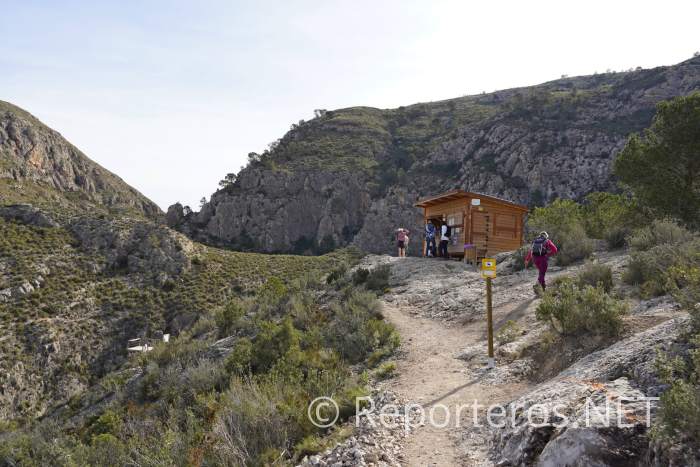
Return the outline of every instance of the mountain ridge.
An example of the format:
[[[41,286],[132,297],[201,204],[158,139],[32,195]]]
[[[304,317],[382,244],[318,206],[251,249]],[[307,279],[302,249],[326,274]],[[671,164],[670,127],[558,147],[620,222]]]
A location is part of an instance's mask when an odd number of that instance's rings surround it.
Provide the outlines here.
[[[0,101],[0,200],[1,204],[28,203],[54,210],[59,203],[63,212],[68,215],[82,212],[86,209],[102,211],[120,211],[152,218],[160,217],[163,213],[158,206],[118,176],[92,160],[68,141],[58,132],[50,128],[26,110],[4,101]]]
[[[351,243],[371,252],[380,253],[392,248],[391,234],[398,224],[420,230],[420,219],[412,205],[417,198],[458,188],[490,194],[536,206],[559,197],[579,199],[592,191],[616,191],[616,183],[610,174],[610,164],[631,133],[641,131],[651,123],[657,102],[700,89],[700,56],[674,65],[632,71],[563,78],[536,85],[390,109],[355,107],[328,111],[319,109],[314,120],[293,125],[285,135],[262,154],[250,153],[248,166],[216,192],[199,212],[190,212],[177,203],[168,209],[168,224],[199,241],[243,250],[319,254]]]

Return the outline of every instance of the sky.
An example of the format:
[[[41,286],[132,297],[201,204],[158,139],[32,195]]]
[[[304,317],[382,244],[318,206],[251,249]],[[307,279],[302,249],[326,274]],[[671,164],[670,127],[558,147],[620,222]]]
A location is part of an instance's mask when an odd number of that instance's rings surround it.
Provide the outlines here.
[[[251,151],[260,152],[301,119],[312,119],[314,109],[332,109],[360,105],[387,108],[541,83],[558,77],[674,64],[689,58],[700,49],[700,1],[505,1],[397,0],[159,1],[155,0],[77,1],[0,0],[0,98],[25,109],[59,132],[92,159],[115,173],[163,208],[179,201],[196,209],[202,196],[208,197],[227,173],[238,171]]]

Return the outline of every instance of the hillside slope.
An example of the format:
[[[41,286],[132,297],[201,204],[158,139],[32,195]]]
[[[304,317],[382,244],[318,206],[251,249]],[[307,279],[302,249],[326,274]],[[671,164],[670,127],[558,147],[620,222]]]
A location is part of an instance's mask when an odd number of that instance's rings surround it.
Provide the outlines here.
[[[68,142],[57,132],[51,129],[27,112],[7,102],[0,101],[0,204],[29,203],[72,214],[89,210],[107,210],[153,217],[162,214],[158,206],[115,175],[93,161]]]
[[[592,191],[615,189],[609,166],[629,135],[649,126],[658,101],[700,90],[700,56],[676,65],[651,69],[561,79],[535,86],[385,110],[363,107],[317,112],[317,118],[297,125],[262,155],[252,154],[249,165],[239,173],[236,181],[215,192],[199,213],[187,213],[179,203],[169,208],[169,224],[197,240],[249,250],[272,252],[320,253],[352,242],[371,252],[385,252],[392,246],[391,233],[399,224],[420,229],[413,203],[418,197],[458,188],[501,196],[523,203],[538,204],[560,197],[579,198]]]

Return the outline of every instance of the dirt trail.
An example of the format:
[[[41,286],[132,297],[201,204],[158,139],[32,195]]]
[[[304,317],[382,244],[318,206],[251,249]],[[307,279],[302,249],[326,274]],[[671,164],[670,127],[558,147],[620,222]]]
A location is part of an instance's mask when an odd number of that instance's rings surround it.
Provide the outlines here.
[[[469,368],[467,363],[454,357],[465,346],[483,341],[484,326],[480,323],[452,326],[426,318],[417,317],[406,310],[387,303],[384,309],[385,317],[395,325],[402,337],[402,357],[398,362],[398,377],[388,383],[388,387],[404,399],[422,405],[428,417],[424,426],[418,427],[412,436],[408,437],[404,446],[405,461],[407,466],[418,466],[435,465],[439,466],[472,465],[458,446],[459,426],[471,425],[473,418],[472,403],[476,400],[483,405],[508,401],[528,387],[527,383],[510,383],[499,386],[481,383],[482,373]],[[430,426],[430,408],[434,408],[434,420],[440,424],[448,422],[445,428]],[[445,420],[443,404],[450,410],[450,420]],[[459,406],[467,407],[461,411],[460,425],[456,421]]]
[[[397,360],[397,377],[385,384],[403,399],[423,406],[426,413],[437,404],[442,404],[450,410],[451,421],[444,429],[427,424],[416,429],[404,442],[404,462],[409,466],[491,465],[485,457],[485,440],[465,440],[464,436],[475,436],[467,427],[473,426],[473,404],[475,400],[483,406],[510,402],[534,385],[518,370],[521,360],[503,359],[496,344],[498,368],[491,370],[485,369],[486,337],[484,281],[474,268],[463,263],[421,258],[405,258],[373,257],[368,261],[372,264],[389,263],[392,269],[391,292],[383,297],[385,317],[395,325],[402,338],[401,354]],[[502,271],[494,282],[494,331],[510,320],[514,321],[534,339],[542,324],[535,321],[534,312],[538,302],[534,299],[532,286],[536,280],[536,273],[532,270],[513,273]],[[559,274],[573,274],[580,266],[565,268],[552,267],[547,279],[552,280]],[[619,267],[622,261],[619,255],[604,254],[599,259]],[[459,426],[455,421],[459,406],[468,406],[461,414]],[[442,421],[443,407],[434,408],[437,421]],[[462,359],[456,358],[466,350],[477,357]]]
[[[521,357],[521,350],[539,341],[541,333],[548,327],[535,319],[535,310],[539,302],[534,296],[532,287],[537,277],[533,270],[514,272],[503,269],[494,283],[494,331],[509,321],[516,322],[522,333],[510,344],[500,346],[496,343],[496,369],[486,370],[486,328],[483,280],[475,269],[462,263],[418,258],[396,258],[373,256],[366,260],[366,268],[387,263],[391,265],[390,292],[382,297],[385,317],[396,327],[402,338],[401,348],[396,360],[397,376],[381,384],[397,395],[401,400],[420,405],[427,417],[425,424],[415,428],[402,442],[402,464],[409,466],[493,466],[487,455],[493,432],[487,429],[474,428],[473,404],[475,399],[481,407],[479,421],[483,423],[484,408],[492,404],[505,404],[524,394],[536,385],[527,377],[533,375],[533,360]],[[674,316],[675,311],[662,298],[637,305],[627,320],[638,331]],[[623,253],[600,252],[596,254],[597,260],[610,266],[618,282],[626,257]],[[583,266],[579,264],[567,268],[551,267],[548,276],[549,282],[560,275],[574,274]],[[431,407],[435,419],[442,427],[430,423]],[[445,421],[445,406],[449,412],[449,422]]]

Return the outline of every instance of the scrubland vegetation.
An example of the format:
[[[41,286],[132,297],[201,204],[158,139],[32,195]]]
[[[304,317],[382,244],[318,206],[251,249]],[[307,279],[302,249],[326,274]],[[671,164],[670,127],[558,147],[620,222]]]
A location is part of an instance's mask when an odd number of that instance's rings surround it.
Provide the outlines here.
[[[594,245],[591,239],[605,240],[609,248],[628,247],[630,258],[622,278],[625,283],[634,286],[640,299],[669,294],[690,314],[691,326],[668,354],[661,354],[657,363],[660,376],[669,387],[661,396],[660,422],[653,433],[659,443],[681,442],[697,448],[700,437],[700,310],[700,236],[697,231],[700,208],[700,137],[696,129],[700,126],[700,92],[659,104],[653,125],[641,136],[633,135],[615,162],[614,170],[625,191],[620,194],[592,193],[580,204],[570,200],[559,200],[533,211],[528,222],[531,236],[545,229],[561,248],[556,263],[563,266],[589,257]],[[565,335],[618,335],[622,329],[622,318],[628,307],[612,292],[615,285],[609,268],[591,262],[577,276],[559,279],[550,286],[537,310],[537,318],[551,322],[554,329]],[[516,270],[522,261],[523,251],[517,253]]]
[[[133,356],[117,370],[103,375],[96,387],[70,401],[57,419],[72,420],[67,426],[57,426],[51,417],[33,423],[30,417],[0,424],[0,458],[5,465],[103,465],[108,458],[110,465],[260,465],[276,462],[288,462],[321,449],[347,432],[321,430],[309,422],[305,409],[315,397],[332,395],[339,404],[341,420],[354,413],[355,396],[365,395],[369,373],[385,378],[392,373],[390,365],[375,370],[398,345],[398,334],[383,319],[376,292],[387,288],[388,268],[350,274],[348,270],[360,256],[349,250],[322,257],[273,256],[235,253],[205,247],[195,254],[192,270],[159,286],[150,284],[122,271],[100,272],[89,266],[104,261],[99,255],[86,254],[64,229],[43,229],[1,221],[3,252],[15,266],[19,276],[13,276],[7,287],[37,276],[32,265],[42,264],[51,270],[39,291],[0,309],[2,321],[19,331],[33,320],[69,313],[65,305],[74,295],[90,293],[100,316],[132,316],[143,322],[131,325],[135,331],[147,326],[164,329],[167,323],[179,322],[182,330],[166,344],[158,344],[152,352]],[[92,406],[100,398],[99,391],[109,402]]]

